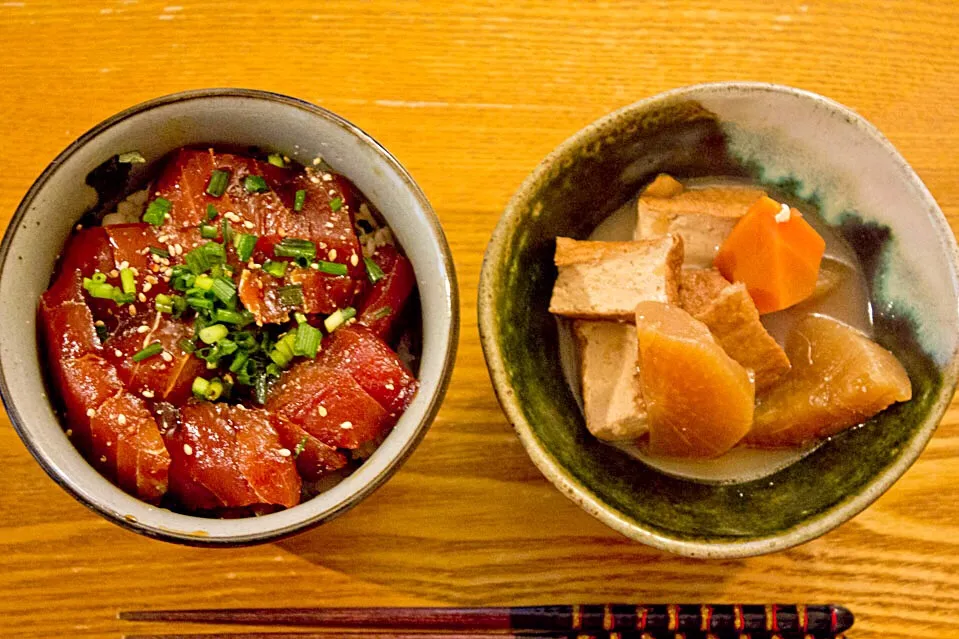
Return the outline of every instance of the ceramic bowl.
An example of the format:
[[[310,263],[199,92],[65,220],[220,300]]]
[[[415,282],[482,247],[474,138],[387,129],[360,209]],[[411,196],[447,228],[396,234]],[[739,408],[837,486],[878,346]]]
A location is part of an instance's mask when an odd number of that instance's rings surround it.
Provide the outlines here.
[[[115,523],[151,537],[190,544],[229,545],[257,543],[289,535],[333,518],[363,499],[392,475],[418,444],[435,416],[445,392],[453,364],[458,333],[457,287],[450,251],[438,221],[424,194],[397,160],[360,128],[321,108],[293,98],[260,91],[219,89],[184,92],[146,102],[120,113],[93,128],[56,157],[29,190],[12,219],[0,246],[0,388],[9,417],[22,440],[47,473],[79,501]],[[95,471],[69,442],[49,400],[41,368],[36,331],[36,304],[48,283],[58,253],[76,221],[95,201],[95,193],[84,181],[90,171],[117,153],[138,149],[150,164],[178,147],[197,144],[251,146],[275,150],[306,162],[321,155],[335,170],[349,177],[383,214],[413,264],[422,307],[422,354],[419,372],[420,391],[387,439],[355,472],[334,487],[293,508],[265,516],[226,520],[192,517],[149,505],[124,493]]]
[[[485,254],[479,293],[479,323],[485,356],[499,401],[535,464],[561,490],[584,509],[624,535],[665,550],[700,557],[743,557],[784,549],[819,536],[859,513],[892,485],[919,456],[951,400],[957,380],[957,255],[954,237],[934,199],[906,161],[876,129],[853,111],[824,97],[788,87],[751,83],[718,83],[678,89],[625,107],[584,128],[550,154],[532,173],[507,206]],[[680,177],[727,176],[746,178],[809,203],[854,247],[867,273],[878,341],[897,355],[910,373],[915,397],[832,439],[801,460],[759,480],[720,484],[669,476],[591,437],[561,369],[557,323],[546,310],[556,273],[552,260],[556,236],[583,237],[661,171]]]

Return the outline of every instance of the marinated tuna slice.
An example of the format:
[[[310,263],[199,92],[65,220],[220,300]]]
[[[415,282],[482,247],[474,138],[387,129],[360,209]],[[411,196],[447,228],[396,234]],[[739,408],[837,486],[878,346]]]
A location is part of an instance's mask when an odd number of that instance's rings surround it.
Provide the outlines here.
[[[239,414],[247,409],[203,402],[186,404],[180,411],[178,423],[166,437],[166,443],[172,459],[170,470],[170,492],[187,508],[193,510],[207,510],[221,508],[240,508],[259,505],[295,505],[299,500],[299,483],[291,456],[280,455],[282,447],[275,431],[266,420]],[[273,477],[277,485],[273,490],[262,486],[263,477]],[[250,444],[257,441],[266,446],[253,456],[250,451]]]
[[[274,415],[273,424],[279,436],[281,444],[287,449],[293,452],[297,470],[302,478],[307,481],[316,481],[329,473],[340,469],[346,466],[347,460],[345,456],[334,448],[324,443],[310,434],[300,426],[282,417]]]
[[[56,369],[56,362],[64,358],[75,358],[90,353],[97,353],[101,347],[95,328],[94,320],[89,308],[84,303],[75,301],[53,302],[49,299],[56,294],[49,291],[42,296],[39,311],[40,320],[45,338],[50,362]]]
[[[313,242],[317,249],[317,259],[346,265],[349,277],[361,283],[364,273],[361,250],[354,228],[355,198],[352,185],[344,178],[328,174],[315,175],[279,170],[281,179],[271,179],[279,171],[274,167],[267,165],[272,170],[266,176],[267,181],[276,192],[281,206],[263,207],[258,226],[259,241],[257,247],[263,258],[273,259],[273,246],[286,237],[304,239]],[[302,210],[295,212],[295,199],[297,191],[304,191]]]
[[[227,211],[231,205],[228,198],[214,198],[206,193],[212,172],[217,167],[213,152],[207,150],[181,149],[170,160],[157,182],[154,194],[171,202],[171,206],[168,218],[162,228],[166,230],[195,227],[207,219],[207,205],[212,204]]]
[[[678,307],[655,302],[643,302],[636,307],[636,324],[638,333],[640,380],[649,420],[650,453],[678,457],[718,457],[736,445],[749,430],[753,417],[754,385],[746,369],[727,355],[706,326]]]
[[[238,469],[256,495],[259,503],[281,505],[287,507],[291,507],[299,503],[300,497],[301,481],[293,461],[293,450],[283,446],[267,412],[260,409],[246,410],[241,407],[233,407],[230,411],[231,422],[236,432],[236,457]]]
[[[156,422],[142,400],[128,393],[120,393],[103,403],[93,422],[102,428],[113,427],[116,431],[116,481],[123,490],[148,502],[155,503],[166,493],[170,456],[164,444]]]
[[[321,359],[326,365],[340,372],[346,372],[389,413],[394,422],[412,401],[418,388],[418,383],[412,373],[386,343],[365,327],[354,325],[335,330],[324,347],[325,351]]]
[[[118,268],[125,263],[129,266],[140,270],[147,269],[151,263],[149,249],[151,247],[161,248],[163,244],[159,242],[156,227],[145,223],[121,224],[104,227],[109,238],[113,251],[115,266],[110,268]]]
[[[331,365],[322,358],[318,360],[302,362],[291,369],[274,388],[267,402],[267,409],[293,422],[326,445],[341,448],[355,449],[386,434],[396,422],[381,405],[344,369]]]
[[[289,320],[291,311],[299,311],[309,314],[321,313],[328,314],[340,308],[348,307],[352,301],[355,282],[348,277],[322,273],[314,269],[293,267],[282,279],[275,277],[261,270],[244,270],[241,275],[238,291],[240,301],[254,316],[258,324],[282,323]]]
[[[58,274],[69,274],[80,273],[87,276],[97,271],[107,272],[115,267],[113,250],[106,232],[101,226],[81,230],[72,235],[66,245],[60,259]]]
[[[123,387],[112,365],[97,355],[90,354],[79,358],[61,360],[57,370],[59,375],[57,384],[66,412],[69,427],[72,431],[72,440],[82,452],[89,454],[92,449],[91,418],[96,411],[107,399],[116,395],[122,391]]]
[[[169,316],[156,313],[145,313],[124,321],[118,329],[104,344],[105,355],[116,367],[121,379],[130,391],[138,394],[147,393],[146,397],[180,404],[191,396],[191,385],[195,377],[206,375],[205,363],[183,350],[179,342],[193,338],[192,322],[172,321]],[[163,350],[157,354],[137,362],[132,357],[154,342],[159,342]]]
[[[761,447],[787,447],[835,434],[849,427],[863,422],[894,403],[911,399],[912,394],[910,381],[906,372],[895,356],[857,331],[839,322],[824,317],[812,315],[800,320],[787,340],[786,351],[793,365],[792,370],[775,386],[758,398],[753,429],[745,440],[748,444]]]
[[[382,339],[387,340],[394,336],[394,328],[415,285],[415,276],[411,263],[392,245],[386,245],[377,249],[371,259],[380,268],[384,275],[366,294],[359,306],[359,324],[364,325]]]

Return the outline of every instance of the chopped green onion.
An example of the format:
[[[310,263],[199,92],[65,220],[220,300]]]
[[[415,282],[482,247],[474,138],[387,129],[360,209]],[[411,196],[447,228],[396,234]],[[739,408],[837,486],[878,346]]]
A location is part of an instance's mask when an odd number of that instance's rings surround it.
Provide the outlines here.
[[[294,313],[294,318],[298,324],[302,324],[307,322],[307,318],[305,314],[302,313],[298,311]]]
[[[96,271],[93,275],[91,279],[95,282],[102,283],[106,282],[107,277],[106,274],[99,271]]]
[[[298,458],[299,455],[305,450],[306,444],[308,441],[308,436],[304,435],[299,441],[296,446],[293,452],[294,459]]]
[[[178,306],[178,302],[182,303],[183,298],[179,296],[172,296],[165,294],[158,294],[154,301],[156,310],[162,313],[174,314]],[[182,312],[183,308],[179,311]]]
[[[218,236],[219,232],[217,228],[212,225],[204,224],[200,226],[200,233],[202,238],[207,239],[214,239]]]
[[[200,329],[198,336],[205,344],[213,344],[227,337],[229,331],[228,331],[227,327],[221,324],[214,324]]]
[[[214,314],[214,321],[235,325],[245,325],[249,323],[250,318],[242,312],[225,309],[217,309]]]
[[[278,341],[269,355],[274,364],[282,369],[287,367],[290,363],[295,355],[294,348],[296,338],[294,332],[289,332]]]
[[[281,287],[277,289],[277,293],[280,300],[283,304],[290,306],[301,306],[304,302],[302,291],[302,286],[298,284],[294,284]]]
[[[115,294],[113,298],[116,304],[121,305],[133,303],[136,299],[135,294],[122,293],[119,289],[115,289]]]
[[[199,399],[205,399],[207,393],[210,387],[210,382],[205,379],[197,376],[192,383],[191,389],[194,395]]]
[[[96,325],[95,330],[98,338],[101,343],[105,342],[109,336],[109,330],[103,325]]]
[[[206,189],[206,193],[213,197],[221,197],[225,192],[229,182],[230,174],[226,171],[217,169],[212,172]]]
[[[375,284],[386,276],[385,274],[378,264],[368,257],[364,257],[364,261],[366,268],[369,281],[373,284]]]
[[[133,362],[139,362],[157,355],[161,353],[164,349],[162,345],[159,341],[155,341],[132,356]]]
[[[158,197],[148,204],[147,209],[142,218],[143,222],[149,223],[157,227],[162,226],[172,207],[172,203],[166,198]]]
[[[316,255],[316,248],[313,242],[301,239],[287,237],[274,246],[274,254],[278,257],[283,257],[304,258],[308,260],[313,260]]]
[[[213,294],[223,303],[228,305],[234,302],[237,294],[237,290],[232,280],[221,277],[217,277],[213,282],[212,289]]]
[[[234,373],[238,373],[243,370],[250,356],[249,353],[243,351],[239,351],[234,358],[234,359],[229,368],[230,371]]]
[[[331,211],[336,212],[342,207],[343,203],[343,199],[340,197],[335,197],[330,201],[330,205]]]
[[[170,256],[168,251],[162,248],[152,247],[152,246],[148,248],[150,253],[159,257],[164,258],[169,258]]]
[[[89,294],[92,297],[100,299],[113,299],[117,296],[118,290],[113,285],[100,281],[88,278],[83,278],[83,287]]]
[[[315,358],[320,347],[321,331],[305,322],[298,325],[295,335],[294,352],[297,355]]]
[[[215,242],[209,242],[192,250],[185,255],[185,263],[189,270],[195,275],[199,275],[208,271],[214,266],[224,264],[226,260],[226,255],[224,247],[220,244]]]
[[[232,227],[229,222],[225,217],[221,223],[221,229],[223,241],[224,245],[233,242],[234,233]]]
[[[129,294],[136,293],[137,290],[135,277],[133,271],[128,268],[120,269],[121,286],[124,293]]]
[[[378,309],[371,314],[371,320],[377,320],[385,318],[391,314],[393,310],[391,306],[385,306]]]
[[[193,341],[184,338],[178,341],[178,345],[180,349],[189,354],[191,354],[197,349]]]
[[[248,234],[239,234],[234,239],[234,245],[237,251],[238,257],[241,262],[247,262],[251,257],[258,238],[256,235]]]
[[[208,204],[206,210],[207,220],[210,221],[214,220],[218,216],[218,212],[216,208],[213,204]]]
[[[306,191],[302,189],[295,192],[294,201],[294,212],[300,212],[304,208],[306,197]]]
[[[252,333],[247,331],[239,331],[232,334],[232,338],[239,348],[250,351],[256,348],[257,344],[256,339]],[[243,319],[243,323],[247,324],[255,319],[250,311],[242,311],[240,313]]]
[[[187,305],[196,310],[212,310],[214,307],[214,302],[204,297],[188,296],[186,300]]]
[[[287,262],[277,261],[267,261],[262,266],[262,270],[274,277],[279,278],[284,276],[286,272],[288,264]]]
[[[256,175],[248,175],[244,181],[244,188],[249,193],[260,193],[267,192],[269,188],[264,178]]]
[[[117,155],[117,159],[119,163],[136,164],[144,163],[147,161],[139,151],[132,151]]]
[[[348,267],[344,264],[325,261],[317,261],[317,270],[324,273],[339,276],[344,276],[348,274]]]
[[[282,155],[277,153],[272,153],[274,154],[269,154],[268,159],[269,164],[276,166],[280,168],[285,168],[286,164],[284,159]]]
[[[208,275],[204,274],[201,274],[196,277],[194,284],[194,287],[200,289],[204,291],[209,291],[213,287],[214,283],[214,279]]]
[[[269,386],[269,381],[265,375],[260,375],[254,380],[255,400],[259,405],[263,405],[266,403],[267,393]]]
[[[342,309],[338,309],[324,320],[324,325],[328,333],[331,333],[351,319],[355,317],[357,311],[352,307],[347,307]]]

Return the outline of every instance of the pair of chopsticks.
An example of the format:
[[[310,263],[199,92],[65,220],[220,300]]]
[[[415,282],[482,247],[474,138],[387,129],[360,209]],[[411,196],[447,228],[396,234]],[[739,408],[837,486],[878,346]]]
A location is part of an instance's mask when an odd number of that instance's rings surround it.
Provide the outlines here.
[[[304,627],[325,632],[286,632],[205,634],[127,635],[127,639],[329,639],[334,631],[339,635],[361,633],[365,639],[475,639],[482,636],[530,639],[727,639],[836,639],[852,626],[854,616],[848,609],[835,605],[764,605],[588,604],[514,607],[450,608],[300,608],[130,611],[119,613],[118,619],[130,621],[174,622]]]

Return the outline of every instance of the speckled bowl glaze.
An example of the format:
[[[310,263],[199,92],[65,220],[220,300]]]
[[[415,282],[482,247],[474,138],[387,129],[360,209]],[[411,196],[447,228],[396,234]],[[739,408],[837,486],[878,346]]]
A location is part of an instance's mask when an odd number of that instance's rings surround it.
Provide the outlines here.
[[[535,464],[559,489],[587,511],[626,536],[674,553],[699,557],[742,557],[777,551],[811,540],[853,517],[887,490],[913,463],[931,437],[956,388],[959,332],[956,242],[940,210],[918,176],[879,131],[851,110],[824,97],[789,87],[752,83],[716,83],[682,88],[630,105],[589,125],[560,146],[538,166],[509,203],[488,247],[479,289],[479,323],[485,356],[499,401]],[[853,246],[862,261],[870,289],[878,340],[897,355],[910,373],[915,397],[880,414],[861,427],[844,432],[799,461],[763,479],[729,484],[708,484],[667,475],[591,437],[561,369],[556,324],[546,309],[556,273],[552,260],[556,235],[582,238],[661,171],[685,178],[708,176],[741,176],[806,201]]]
[[[9,416],[22,440],[47,473],[79,501],[117,524],[154,538],[196,545],[235,545],[257,543],[287,536],[326,521],[357,504],[391,476],[415,448],[431,424],[445,393],[454,360],[458,334],[458,296],[453,264],[446,238],[426,197],[399,162],[366,133],[344,119],[312,104],[278,94],[238,89],[213,89],[179,93],[137,105],[94,127],[55,158],[26,194],[6,231],[0,249],[0,391]],[[47,288],[55,260],[74,224],[96,200],[96,192],[84,183],[90,171],[118,153],[138,149],[150,164],[179,147],[197,144],[251,146],[278,151],[306,163],[321,155],[335,170],[349,177],[382,213],[413,264],[422,308],[422,350],[419,371],[420,391],[383,444],[349,477],[315,498],[293,508],[265,516],[226,520],[193,517],[151,506],[124,493],[95,471],[69,442],[47,396],[38,349],[35,313],[39,296]]]

